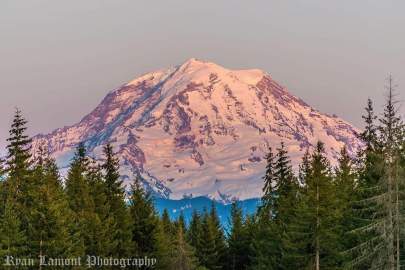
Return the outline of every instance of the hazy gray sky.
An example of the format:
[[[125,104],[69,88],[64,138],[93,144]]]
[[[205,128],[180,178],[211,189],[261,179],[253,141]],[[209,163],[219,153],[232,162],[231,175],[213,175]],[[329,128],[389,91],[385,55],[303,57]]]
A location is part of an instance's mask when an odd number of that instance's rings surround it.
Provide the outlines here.
[[[380,108],[382,103],[384,79],[391,72],[396,79],[403,99],[405,86],[405,0],[337,0],[333,1],[317,0],[261,0],[207,0],[201,1],[179,0],[164,1],[118,0],[72,0],[66,1],[44,0],[0,0],[0,146],[4,146],[9,123],[15,106],[22,108],[30,123],[30,134],[44,132],[77,122],[97,105],[107,92],[142,73],[178,64],[191,57],[209,60],[230,68],[262,68],[271,74],[274,78],[310,104],[324,112],[335,113],[361,127],[361,114],[367,97],[372,97]]]

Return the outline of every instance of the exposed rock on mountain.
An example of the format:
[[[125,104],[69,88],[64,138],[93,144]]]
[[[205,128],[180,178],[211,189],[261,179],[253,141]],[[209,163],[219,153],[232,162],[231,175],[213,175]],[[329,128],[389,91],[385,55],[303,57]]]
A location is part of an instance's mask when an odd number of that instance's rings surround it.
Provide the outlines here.
[[[113,144],[121,160],[122,172],[127,183],[137,175],[141,175],[145,180],[145,186],[165,198],[179,199],[185,196],[206,196],[223,201],[228,201],[234,198],[246,199],[260,196],[263,183],[261,178],[265,167],[264,156],[269,146],[277,148],[282,140],[286,144],[294,165],[298,164],[305,149],[312,148],[319,139],[326,144],[329,157],[335,161],[341,146],[346,145],[350,153],[354,153],[359,146],[355,128],[345,121],[337,117],[324,114],[312,108],[302,100],[294,96],[272,79],[270,75],[260,70],[229,70],[213,63],[190,59],[180,66],[149,73],[138,78],[109,93],[95,110],[81,120],[78,124],[60,129],[46,135],[39,135],[34,138],[34,148],[41,144],[45,143],[61,167],[68,165],[77,144],[84,141],[90,154],[96,158],[101,158],[102,146],[109,142]]]

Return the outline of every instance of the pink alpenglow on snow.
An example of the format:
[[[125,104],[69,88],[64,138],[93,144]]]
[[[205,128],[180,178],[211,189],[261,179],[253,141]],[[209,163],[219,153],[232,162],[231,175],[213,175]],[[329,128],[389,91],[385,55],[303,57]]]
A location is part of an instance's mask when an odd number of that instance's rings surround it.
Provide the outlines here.
[[[214,199],[227,202],[233,199],[247,199],[262,196],[263,177],[266,163],[264,157],[269,147],[276,149],[283,140],[296,169],[307,147],[311,150],[318,140],[324,141],[329,159],[336,161],[340,149],[345,145],[350,153],[354,154],[361,144],[355,134],[359,131],[349,123],[337,117],[324,114],[311,107],[299,98],[292,95],[265,72],[257,69],[245,70],[229,70],[214,63],[191,59],[179,66],[148,73],[133,80],[108,94],[97,108],[75,125],[56,130],[46,135],[39,135],[34,138],[34,149],[44,142],[62,168],[67,166],[77,145],[83,141],[88,148],[90,155],[97,159],[102,158],[102,146],[111,142],[121,161],[121,172],[127,185],[138,175],[143,176],[145,187],[164,198],[177,199],[187,196],[207,196]]]

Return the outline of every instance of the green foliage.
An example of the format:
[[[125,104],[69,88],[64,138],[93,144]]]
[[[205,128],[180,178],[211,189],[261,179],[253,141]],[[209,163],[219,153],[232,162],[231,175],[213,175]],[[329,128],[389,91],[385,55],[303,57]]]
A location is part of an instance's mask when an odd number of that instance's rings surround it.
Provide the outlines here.
[[[190,244],[195,250],[195,254],[197,258],[200,262],[204,260],[203,245],[203,233],[202,218],[200,214],[196,211],[194,211],[192,215],[192,217],[186,236],[187,240]]]
[[[166,208],[163,212],[161,219],[164,232],[168,235],[170,236],[174,236],[175,234],[175,225],[171,222],[169,214],[167,209]]]
[[[156,215],[152,199],[149,194],[147,194],[141,186],[140,180],[136,179],[135,183],[131,186],[130,206],[129,210],[131,215],[132,231],[133,254],[137,254],[139,256],[151,256],[156,250],[156,242],[153,240],[158,232],[159,226],[159,222]]]
[[[172,254],[173,254],[172,261],[172,265],[171,269],[188,270],[193,270],[197,269],[197,264],[198,266],[197,260],[194,254],[194,250],[191,246],[186,240],[183,224],[180,221],[176,227],[176,232],[173,243]]]
[[[8,179],[10,183],[9,187],[13,189],[14,195],[18,200],[23,201],[25,197],[21,194],[27,191],[29,184],[29,177],[31,173],[31,152],[30,154],[31,146],[31,140],[26,133],[27,128],[26,126],[27,122],[22,115],[21,111],[17,109],[14,116],[13,122],[10,128],[7,148],[8,152],[6,163],[6,171],[8,175]]]
[[[8,141],[6,160],[0,160],[0,258],[9,255],[22,258],[42,256],[53,257],[73,257],[91,255],[120,258],[145,256],[157,259],[156,269],[178,270],[311,269],[378,269],[399,270],[405,267],[405,130],[395,102],[394,86],[390,77],[386,105],[378,125],[371,100],[366,104],[365,127],[359,137],[365,144],[356,157],[350,156],[347,148],[343,146],[336,166],[333,170],[326,156],[323,143],[319,142],[311,151],[307,149],[295,176],[284,142],[274,155],[271,148],[266,156],[267,161],[261,206],[255,215],[245,217],[236,201],[232,206],[229,230],[225,233],[222,227],[214,203],[209,211],[194,212],[188,225],[182,214],[177,221],[171,221],[167,209],[160,218],[156,213],[151,195],[143,190],[141,177],[134,180],[128,198],[120,174],[120,163],[109,143],[104,148],[104,158],[101,162],[87,157],[84,144],[79,145],[73,158],[63,185],[55,162],[42,146],[33,156],[31,152],[31,141],[26,134],[26,122],[18,109],[15,114]]]
[[[5,175],[4,160],[0,158],[0,182],[3,182],[4,180]]]
[[[73,216],[73,212],[69,208],[68,202],[60,181],[58,169],[54,161],[46,155],[45,150],[38,153],[37,161],[34,166],[33,177],[33,186],[30,192],[30,197],[32,201],[32,205],[30,210],[29,221],[30,225],[27,234],[29,240],[30,238],[29,247],[30,253],[36,257],[40,256],[55,257],[67,257],[77,255],[79,247],[75,247],[70,232],[73,225],[71,221]]]
[[[300,196],[300,202],[296,212],[297,216],[292,235],[295,235],[300,241],[301,246],[305,247],[297,257],[302,259],[299,263],[304,267],[312,269],[326,268],[329,269],[338,269],[340,262],[338,238],[339,228],[338,223],[340,214],[329,163],[325,156],[323,143],[318,142],[316,148],[311,157],[310,170],[305,180],[306,185],[302,188]]]
[[[9,134],[7,149],[8,153],[6,161],[6,167],[5,171],[7,175],[7,180],[3,186],[6,192],[6,197],[2,200],[6,201],[12,201],[18,214],[18,218],[21,223],[22,230],[26,235],[29,225],[29,216],[32,205],[31,191],[33,186],[32,170],[31,141],[26,133],[27,128],[26,127],[27,122],[22,115],[21,111],[17,109],[15,113]]]
[[[7,199],[6,203],[3,206],[3,213],[1,217],[0,224],[0,257],[3,258],[6,256],[24,256],[27,250],[27,247],[25,247],[26,242],[26,238],[24,233],[21,228],[21,223],[17,215],[18,211],[15,202],[11,199]]]
[[[154,236],[153,240],[155,244],[153,256],[157,259],[157,269],[164,270],[170,270],[174,268],[172,268],[173,262],[173,235],[166,232],[162,220],[158,220],[156,226],[154,230]]]
[[[227,250],[225,238],[214,204],[213,204],[209,213],[205,211],[201,219],[196,213],[193,217],[188,235],[190,242],[196,250],[196,255],[199,260],[199,264],[209,269],[224,269],[226,262]]]
[[[270,269],[287,269],[293,266],[294,246],[292,235],[292,230],[295,220],[298,203],[299,186],[298,180],[294,175],[287,152],[283,142],[277,150],[277,155],[273,158],[271,152],[268,155],[268,172],[273,171],[265,176],[265,183],[271,183],[272,187],[265,190],[262,201],[265,203],[271,200],[271,203],[263,206],[266,211],[260,211],[258,218],[257,233],[254,244],[254,250],[257,255],[254,261],[257,269],[262,269],[267,267]],[[272,178],[269,182],[269,175]]]
[[[240,270],[247,269],[250,264],[250,247],[252,240],[249,233],[249,228],[244,219],[242,211],[237,202],[232,203],[231,215],[231,219],[230,224],[231,229],[227,239],[228,245],[228,260],[227,258],[228,265],[227,269],[232,270]]]
[[[357,184],[356,181],[357,175],[354,170],[352,158],[348,154],[346,147],[343,147],[338,160],[338,166],[335,170],[335,181],[334,181],[336,193],[338,210],[339,212],[339,222],[338,220],[339,228],[339,250],[342,251],[350,249],[358,240],[358,236],[350,232],[356,228],[360,223],[356,217],[355,206],[356,202],[359,198],[356,189]],[[346,261],[351,257],[346,254],[343,254],[342,263]]]
[[[86,155],[86,151],[84,145],[80,144],[77,149],[74,157],[71,163],[65,183],[66,188],[66,192],[71,210],[75,212],[77,215],[81,215],[84,212],[93,212],[95,207],[91,195],[90,186],[86,178],[86,174],[89,168],[89,161]]]
[[[271,216],[271,210],[274,206],[275,191],[274,191],[276,183],[275,176],[275,158],[271,148],[269,148],[266,157],[266,169],[265,174],[263,178],[264,182],[262,201],[261,211],[263,211],[268,212]]]
[[[103,177],[104,181],[98,184],[104,189],[105,198],[105,204],[109,206],[109,207],[105,213],[105,220],[107,220],[110,226],[109,232],[111,235],[110,242],[111,240],[111,251],[109,255],[114,256],[129,256],[131,253],[131,240],[132,236],[131,227],[131,219],[130,214],[125,202],[125,192],[121,178],[120,180],[119,167],[119,160],[116,158],[111,145],[107,144],[104,148],[104,152],[105,160],[102,167],[104,173]]]

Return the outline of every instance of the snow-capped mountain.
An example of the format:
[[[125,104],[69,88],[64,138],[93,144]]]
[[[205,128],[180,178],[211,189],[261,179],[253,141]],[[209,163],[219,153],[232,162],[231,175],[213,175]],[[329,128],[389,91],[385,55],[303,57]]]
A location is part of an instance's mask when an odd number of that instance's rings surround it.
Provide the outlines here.
[[[97,108],[75,125],[58,129],[47,135],[39,135],[34,138],[34,149],[41,144],[46,145],[61,167],[67,166],[77,145],[81,142],[85,142],[90,154],[96,158],[102,158],[102,148],[108,141],[112,143],[120,158],[125,182],[129,183],[137,175],[141,175],[145,180],[144,185],[164,198],[177,199],[188,197],[207,196],[217,200],[228,201],[234,198],[243,199],[259,197],[263,186],[262,176],[265,169],[264,157],[269,146],[277,148],[282,140],[286,145],[295,166],[300,161],[304,150],[313,147],[319,139],[326,144],[329,157],[335,161],[342,146],[346,145],[351,153],[355,152],[360,143],[356,137],[356,128],[340,118],[321,113],[290,93],[267,73],[258,69],[244,70],[229,70],[214,63],[191,59],[179,66],[148,73],[131,81],[108,94]]]

